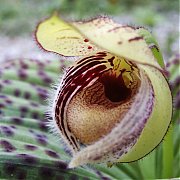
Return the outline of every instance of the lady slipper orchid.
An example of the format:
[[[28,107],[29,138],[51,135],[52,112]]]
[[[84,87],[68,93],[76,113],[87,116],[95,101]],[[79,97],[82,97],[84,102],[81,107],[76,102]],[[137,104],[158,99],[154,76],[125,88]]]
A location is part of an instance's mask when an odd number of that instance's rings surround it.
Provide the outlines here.
[[[135,161],[145,156],[149,153],[161,142],[167,131],[171,120],[172,110],[172,99],[170,90],[166,79],[163,73],[163,60],[157,44],[155,40],[147,30],[141,27],[137,28],[131,26],[119,24],[107,17],[100,17],[84,22],[67,22],[55,15],[38,24],[36,34],[36,38],[40,46],[45,50],[57,53],[64,56],[74,56],[78,58],[73,64],[65,73],[57,87],[56,92],[53,97],[51,112],[53,119],[50,123],[61,137],[71,152],[73,156],[69,165],[70,168],[89,163],[100,163],[104,162],[108,163],[127,162]]]

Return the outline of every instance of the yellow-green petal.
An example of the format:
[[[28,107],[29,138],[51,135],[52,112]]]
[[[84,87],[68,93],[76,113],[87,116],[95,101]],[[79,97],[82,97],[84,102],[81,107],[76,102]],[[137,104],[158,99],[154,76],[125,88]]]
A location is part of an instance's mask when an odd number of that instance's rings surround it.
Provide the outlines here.
[[[91,43],[90,43],[88,39],[84,38],[80,33],[73,28],[67,23],[62,20],[55,15],[53,15],[53,16],[40,23],[37,28],[36,33],[36,39],[40,46],[44,49],[48,51],[57,53],[66,56],[78,56],[87,55],[95,52],[99,49]]]

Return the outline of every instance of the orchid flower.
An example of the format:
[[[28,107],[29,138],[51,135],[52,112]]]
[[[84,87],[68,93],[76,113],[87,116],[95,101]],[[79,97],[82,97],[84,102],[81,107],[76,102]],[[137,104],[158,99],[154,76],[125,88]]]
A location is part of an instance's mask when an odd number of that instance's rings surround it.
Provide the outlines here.
[[[71,152],[72,158],[69,164],[69,168],[73,168],[81,165],[95,163],[108,163],[109,165],[120,162],[131,162],[141,159],[155,149],[163,139],[166,134],[171,120],[172,110],[172,98],[168,83],[164,74],[163,63],[163,59],[157,43],[150,33],[145,29],[141,27],[134,27],[117,23],[107,17],[99,17],[88,21],[72,22],[67,22],[55,15],[49,18],[39,24],[36,31],[36,38],[40,46],[47,51],[54,52],[67,57],[71,56],[76,57],[76,61],[68,68],[58,84],[55,93],[53,93],[50,110],[50,116],[54,118],[49,123],[51,130],[59,136],[65,144],[67,149]]]

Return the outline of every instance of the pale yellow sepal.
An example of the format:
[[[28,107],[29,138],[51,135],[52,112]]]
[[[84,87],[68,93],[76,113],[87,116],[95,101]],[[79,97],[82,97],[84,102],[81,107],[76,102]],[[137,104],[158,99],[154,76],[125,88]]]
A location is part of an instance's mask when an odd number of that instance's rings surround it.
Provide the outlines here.
[[[143,36],[139,35],[135,28],[134,28],[130,26],[124,26],[120,24],[116,23],[110,19],[106,17],[99,17],[99,18],[91,20],[92,21],[82,22],[77,22],[73,23],[74,27],[82,34],[89,39],[98,46],[106,50],[111,53],[124,58],[128,59],[137,63],[146,64],[156,67],[159,69],[161,69],[160,65],[157,62],[153,54],[149,48]]]
[[[156,67],[159,69],[161,69],[154,56],[152,52],[149,48],[143,36],[139,35],[137,31],[132,27],[119,24],[106,17],[101,17],[85,22],[76,22],[68,23],[63,20],[56,15],[54,15],[48,19],[47,19],[38,25],[36,33],[36,37],[38,42],[45,50],[55,52],[62,55],[67,56],[82,56],[91,54],[97,52],[101,50],[105,50],[109,52],[118,56],[126,58],[137,63],[146,64]]]
[[[42,48],[48,51],[55,52],[64,56],[81,56],[88,55],[95,52],[99,51],[98,48],[91,43],[85,38],[76,30],[70,25],[62,20],[58,17],[58,16],[54,15],[53,16],[40,23],[37,28],[36,33],[36,38],[38,42]]]

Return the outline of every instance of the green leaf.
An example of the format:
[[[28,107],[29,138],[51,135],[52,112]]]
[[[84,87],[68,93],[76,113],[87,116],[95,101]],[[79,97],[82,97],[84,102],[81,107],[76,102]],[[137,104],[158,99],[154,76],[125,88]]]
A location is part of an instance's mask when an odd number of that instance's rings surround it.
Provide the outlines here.
[[[0,85],[0,178],[11,179],[22,179],[27,178],[28,180],[36,178],[41,179],[47,178],[50,179],[71,179],[75,178],[82,179],[86,177],[89,179],[96,179],[100,176],[93,169],[87,168],[80,168],[73,170],[67,169],[67,163],[70,157],[68,153],[64,149],[58,138],[53,136],[48,130],[46,125],[47,119],[45,115],[46,104],[45,100],[48,96],[52,82],[57,81],[59,75],[67,65],[61,61],[52,62],[46,61],[42,62],[38,61],[26,60],[22,61],[18,60],[5,63],[3,65],[0,69],[1,74]]]

